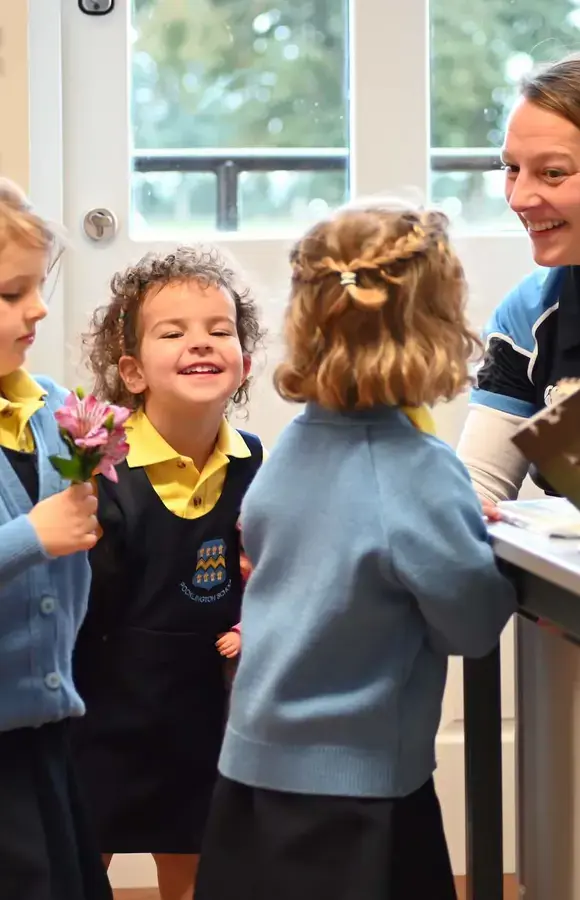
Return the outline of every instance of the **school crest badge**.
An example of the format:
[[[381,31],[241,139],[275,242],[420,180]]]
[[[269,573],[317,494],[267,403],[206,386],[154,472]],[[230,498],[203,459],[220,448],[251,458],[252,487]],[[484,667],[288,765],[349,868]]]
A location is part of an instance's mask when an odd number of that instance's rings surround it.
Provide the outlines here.
[[[204,542],[198,550],[196,567],[193,579],[193,584],[196,589],[209,592],[226,583],[227,574],[226,561],[226,545],[224,541],[219,539]]]

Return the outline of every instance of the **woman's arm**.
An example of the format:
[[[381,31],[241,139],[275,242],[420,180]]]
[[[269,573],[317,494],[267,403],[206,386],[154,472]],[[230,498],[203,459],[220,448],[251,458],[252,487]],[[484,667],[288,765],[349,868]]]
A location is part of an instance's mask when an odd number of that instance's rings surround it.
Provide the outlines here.
[[[459,442],[457,453],[469,472],[476,492],[481,499],[495,503],[516,498],[528,469],[528,463],[512,442],[512,438],[525,419],[521,417],[486,406],[472,404],[470,408],[466,423]]]
[[[538,389],[534,381],[538,352],[538,329],[548,321],[548,313],[554,310],[559,280],[538,269],[517,286],[495,310],[485,330],[485,355],[472,391],[470,411],[456,452],[467,468],[476,491],[482,501],[490,503],[516,498],[528,470],[527,462],[511,440],[523,422],[538,411]]]

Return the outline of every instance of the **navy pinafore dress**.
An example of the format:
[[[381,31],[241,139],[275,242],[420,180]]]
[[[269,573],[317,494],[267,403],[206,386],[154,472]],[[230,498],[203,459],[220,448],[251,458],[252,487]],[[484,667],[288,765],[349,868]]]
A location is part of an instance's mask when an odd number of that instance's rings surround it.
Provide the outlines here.
[[[227,666],[215,647],[218,636],[239,622],[242,591],[239,532],[236,526],[242,500],[262,461],[262,446],[255,436],[242,433],[252,456],[230,460],[222,494],[212,511],[195,520],[178,517],[164,506],[142,468],[119,467],[119,484],[99,480],[99,518],[105,534],[92,554],[93,582],[88,615],[74,653],[76,683],[87,707],[87,715],[73,728],[76,759],[93,814],[102,853],[199,853],[211,799],[227,710]]]

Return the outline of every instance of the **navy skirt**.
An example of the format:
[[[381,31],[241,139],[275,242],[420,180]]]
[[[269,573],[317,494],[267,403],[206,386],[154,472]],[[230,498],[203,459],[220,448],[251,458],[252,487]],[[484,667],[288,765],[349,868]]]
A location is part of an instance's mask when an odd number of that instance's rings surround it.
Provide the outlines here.
[[[412,795],[399,799],[370,799],[294,794],[253,788],[219,777],[203,845],[195,896],[197,900],[332,900],[457,900],[439,804],[432,779]]]
[[[113,895],[80,796],[69,750],[68,723],[46,724],[38,729],[26,728],[0,733],[0,900],[112,900]]]

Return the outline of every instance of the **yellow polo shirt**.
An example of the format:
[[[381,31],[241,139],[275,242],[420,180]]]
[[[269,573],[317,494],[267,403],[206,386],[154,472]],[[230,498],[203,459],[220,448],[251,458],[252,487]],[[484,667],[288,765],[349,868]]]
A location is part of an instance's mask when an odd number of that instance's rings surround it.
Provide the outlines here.
[[[0,446],[13,450],[30,452],[34,451],[34,441],[29,422],[31,418],[44,404],[45,391],[30,375],[21,369],[0,379]]]
[[[153,487],[164,504],[171,512],[183,518],[194,519],[204,516],[213,509],[220,497],[223,489],[230,457],[249,458],[251,453],[242,436],[224,419],[221,424],[215,448],[200,473],[189,457],[179,455],[163,438],[152,425],[143,410],[138,410],[126,422],[127,439],[130,446],[127,463],[130,468],[143,466]]]

